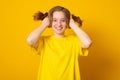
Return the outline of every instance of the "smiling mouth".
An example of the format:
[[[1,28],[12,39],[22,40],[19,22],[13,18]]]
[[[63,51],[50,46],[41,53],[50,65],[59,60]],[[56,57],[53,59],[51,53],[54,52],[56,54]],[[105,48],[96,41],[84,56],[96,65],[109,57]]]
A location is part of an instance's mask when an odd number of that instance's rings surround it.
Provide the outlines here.
[[[54,28],[58,31],[60,31],[64,28],[62,27],[60,27],[56,28],[58,27]]]

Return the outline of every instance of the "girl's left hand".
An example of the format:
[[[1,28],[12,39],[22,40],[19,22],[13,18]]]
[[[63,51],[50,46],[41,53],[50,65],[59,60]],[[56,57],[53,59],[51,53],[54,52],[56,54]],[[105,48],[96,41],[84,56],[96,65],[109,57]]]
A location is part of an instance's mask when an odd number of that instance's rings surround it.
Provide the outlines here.
[[[70,19],[69,26],[71,28],[76,25],[74,20],[72,19]]]

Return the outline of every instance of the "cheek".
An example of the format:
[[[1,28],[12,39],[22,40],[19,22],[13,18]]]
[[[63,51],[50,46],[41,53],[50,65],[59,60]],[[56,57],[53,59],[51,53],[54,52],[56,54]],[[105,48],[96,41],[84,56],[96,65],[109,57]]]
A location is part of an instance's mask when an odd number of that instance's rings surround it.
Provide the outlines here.
[[[68,24],[64,23],[63,26],[67,27],[67,25]]]
[[[54,23],[51,23],[51,27],[55,26],[54,25]]]
[[[55,26],[55,24],[53,23],[51,23],[51,27],[54,28]]]
[[[51,26],[54,26],[55,24],[55,22],[53,22],[52,21]]]

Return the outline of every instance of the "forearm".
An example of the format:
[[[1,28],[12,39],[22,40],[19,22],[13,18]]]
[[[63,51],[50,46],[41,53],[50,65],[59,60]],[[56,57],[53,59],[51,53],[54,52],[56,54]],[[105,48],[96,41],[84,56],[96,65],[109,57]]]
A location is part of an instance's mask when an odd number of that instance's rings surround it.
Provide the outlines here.
[[[92,42],[89,36],[80,28],[78,28],[80,27],[75,24],[73,24],[72,27],[71,27],[80,40],[82,44],[82,48],[88,48],[91,44]]]
[[[42,25],[30,33],[27,39],[27,43],[31,46],[34,46],[38,41],[41,35],[46,28],[46,26],[44,25]]]

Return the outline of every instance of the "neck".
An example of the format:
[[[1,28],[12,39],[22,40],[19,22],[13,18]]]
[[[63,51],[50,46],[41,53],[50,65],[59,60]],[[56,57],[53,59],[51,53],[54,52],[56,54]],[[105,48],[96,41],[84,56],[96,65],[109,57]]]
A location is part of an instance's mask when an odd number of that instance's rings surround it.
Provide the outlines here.
[[[58,34],[54,33],[54,36],[58,38],[62,38],[66,36],[63,34]]]

